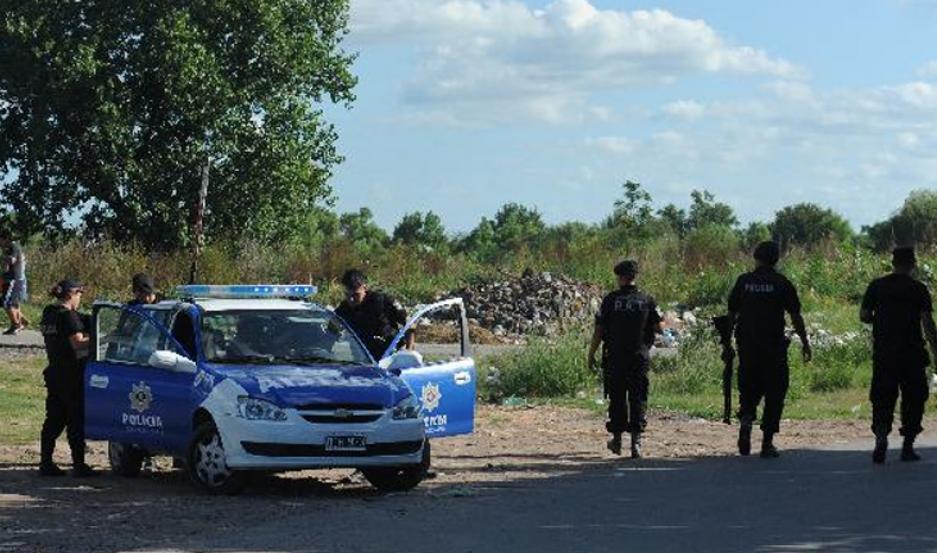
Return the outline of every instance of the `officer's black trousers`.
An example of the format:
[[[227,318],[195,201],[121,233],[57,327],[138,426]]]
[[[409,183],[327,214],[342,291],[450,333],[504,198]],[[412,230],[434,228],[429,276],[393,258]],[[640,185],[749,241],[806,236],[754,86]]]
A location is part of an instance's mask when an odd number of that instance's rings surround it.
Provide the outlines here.
[[[642,433],[646,426],[646,414],[649,385],[648,373],[649,367],[649,360],[642,356],[637,356],[623,363],[606,362],[607,366],[604,370],[605,392],[609,402],[607,430],[612,433]]]
[[[761,426],[762,432],[774,434],[779,432],[786,394],[789,386],[789,370],[786,346],[765,347],[761,346],[739,344],[739,362],[738,383],[740,396],[739,403],[739,417],[743,420],[753,421],[757,419],[758,404],[764,399],[764,409]]]
[[[925,368],[918,363],[907,364],[899,362],[887,362],[875,361],[873,369],[873,377],[870,392],[873,414],[872,431],[877,435],[886,436],[891,432],[896,404],[900,391],[901,399],[901,435],[913,438],[923,430],[921,424],[929,392]]]
[[[41,432],[41,461],[45,463],[51,462],[57,438],[67,429],[67,436],[74,464],[83,464],[85,456],[84,417],[84,396],[81,383],[71,383],[47,382],[46,417]]]

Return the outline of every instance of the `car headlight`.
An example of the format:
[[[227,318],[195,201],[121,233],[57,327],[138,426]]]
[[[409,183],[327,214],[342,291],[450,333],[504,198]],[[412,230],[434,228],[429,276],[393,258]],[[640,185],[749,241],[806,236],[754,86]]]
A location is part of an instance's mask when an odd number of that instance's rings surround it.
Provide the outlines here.
[[[255,398],[242,396],[238,398],[237,415],[242,418],[249,420],[260,420],[280,422],[286,421],[287,415],[285,411],[272,403],[267,401]]]
[[[406,397],[395,406],[393,410],[393,420],[399,420],[414,419],[420,417],[421,407],[420,403],[412,393]]]

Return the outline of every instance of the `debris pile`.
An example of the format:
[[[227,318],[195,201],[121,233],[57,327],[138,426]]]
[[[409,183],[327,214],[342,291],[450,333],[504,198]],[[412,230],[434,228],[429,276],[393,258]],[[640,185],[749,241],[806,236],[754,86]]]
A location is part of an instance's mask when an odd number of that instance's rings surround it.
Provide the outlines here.
[[[517,336],[534,335],[551,336],[570,326],[591,322],[600,305],[603,291],[600,287],[546,272],[527,271],[519,278],[483,283],[479,285],[466,287],[452,292],[449,297],[456,296],[464,298],[470,325],[490,330],[495,336],[503,339]]]

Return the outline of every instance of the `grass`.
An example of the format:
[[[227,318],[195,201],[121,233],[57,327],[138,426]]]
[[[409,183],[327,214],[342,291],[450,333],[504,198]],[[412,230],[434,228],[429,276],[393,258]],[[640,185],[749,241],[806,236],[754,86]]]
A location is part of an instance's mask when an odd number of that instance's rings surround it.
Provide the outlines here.
[[[37,442],[44,415],[45,389],[43,385],[42,372],[46,362],[43,357],[32,356],[28,357],[17,357],[11,360],[4,360],[0,365],[0,420],[5,421],[0,427],[0,445],[17,445]]]

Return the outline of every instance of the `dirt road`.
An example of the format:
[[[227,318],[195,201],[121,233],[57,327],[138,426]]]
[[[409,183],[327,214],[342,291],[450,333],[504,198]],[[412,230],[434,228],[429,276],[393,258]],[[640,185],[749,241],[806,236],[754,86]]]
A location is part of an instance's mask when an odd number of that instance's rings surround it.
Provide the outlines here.
[[[0,449],[0,551],[128,551],[425,552],[622,551],[937,551],[937,528],[932,524],[936,450],[924,450],[929,461],[913,466],[895,462],[873,469],[866,451],[850,451],[866,433],[864,422],[790,422],[779,442],[787,454],[776,461],[733,458],[733,433],[720,424],[682,417],[655,415],[647,441],[648,459],[637,462],[605,455],[600,418],[587,411],[550,407],[508,409],[482,407],[474,436],[434,442],[437,477],[409,494],[379,495],[350,471],[308,472],[261,479],[241,497],[202,496],[163,461],[136,481],[107,476],[87,480],[38,478],[34,476],[35,446]],[[102,446],[95,443],[94,463],[105,466]]]

